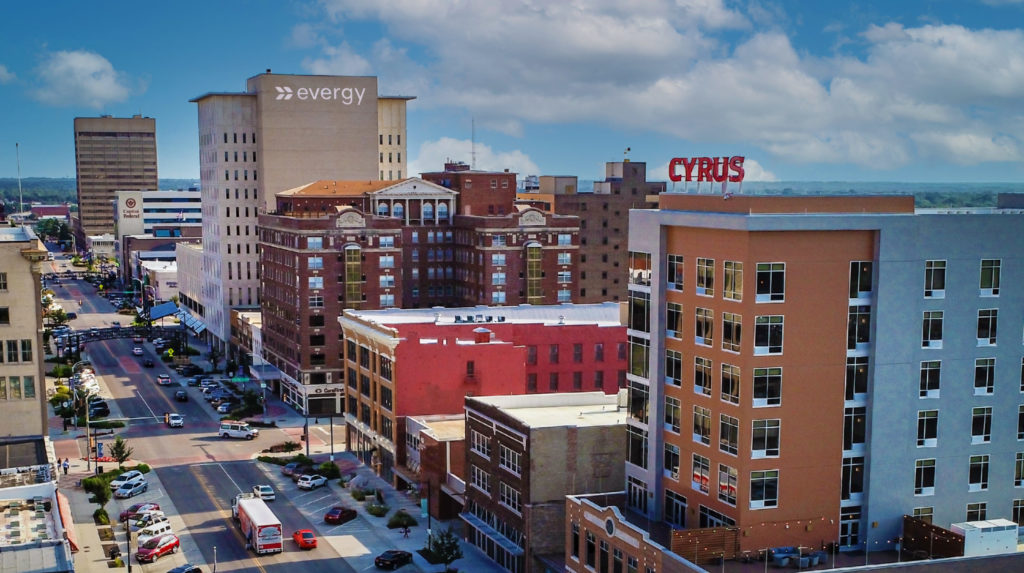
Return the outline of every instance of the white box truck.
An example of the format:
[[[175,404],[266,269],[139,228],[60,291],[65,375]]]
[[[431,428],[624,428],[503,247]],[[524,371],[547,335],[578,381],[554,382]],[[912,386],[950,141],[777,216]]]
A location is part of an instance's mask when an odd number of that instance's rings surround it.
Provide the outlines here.
[[[253,550],[257,554],[275,553],[283,551],[283,539],[282,526],[280,522],[263,500],[251,493],[242,493],[232,499],[232,512],[246,541],[247,547]]]

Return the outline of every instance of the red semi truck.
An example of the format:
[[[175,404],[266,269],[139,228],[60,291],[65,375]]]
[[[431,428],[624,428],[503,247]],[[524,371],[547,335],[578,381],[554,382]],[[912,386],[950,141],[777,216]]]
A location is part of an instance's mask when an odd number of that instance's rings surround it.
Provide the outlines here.
[[[282,526],[280,522],[263,500],[250,493],[244,493],[236,496],[232,501],[232,512],[239,525],[248,547],[258,554],[274,553],[283,551],[283,543]]]

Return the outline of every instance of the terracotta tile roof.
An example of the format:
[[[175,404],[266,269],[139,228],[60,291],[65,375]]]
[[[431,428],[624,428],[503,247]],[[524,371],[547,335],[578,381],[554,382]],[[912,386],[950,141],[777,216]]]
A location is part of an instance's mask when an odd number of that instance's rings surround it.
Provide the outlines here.
[[[370,181],[366,180],[354,181],[319,180],[308,184],[278,193],[277,196],[323,196],[327,197],[334,196],[358,196],[398,184],[401,181]]]

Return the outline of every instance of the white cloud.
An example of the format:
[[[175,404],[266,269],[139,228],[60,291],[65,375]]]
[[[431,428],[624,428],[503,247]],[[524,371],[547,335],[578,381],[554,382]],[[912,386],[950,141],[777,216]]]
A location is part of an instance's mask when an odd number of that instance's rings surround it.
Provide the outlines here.
[[[763,167],[758,161],[747,158],[744,162],[745,177],[744,181],[774,182],[779,180],[775,174],[763,168]]]
[[[4,65],[0,64],[0,84],[5,84],[15,80],[16,78],[14,73],[9,71]]]
[[[346,75],[359,76],[372,74],[372,67],[369,61],[354,51],[346,41],[338,46],[327,45],[323,47],[324,58],[305,58],[302,63],[302,67],[313,74],[326,75]]]
[[[539,167],[525,154],[519,150],[507,151],[497,151],[485,144],[477,143],[475,147],[476,162],[472,163],[473,151],[472,140],[462,140],[444,137],[440,139],[422,143],[416,155],[409,163],[409,173],[414,176],[424,172],[443,171],[444,163],[451,161],[460,161],[473,165],[475,169],[490,171],[502,171],[506,169],[521,175],[541,173]]]
[[[60,51],[47,54],[36,71],[40,84],[31,94],[38,100],[49,105],[62,106],[84,106],[98,109],[110,103],[123,101],[131,95],[128,77],[122,72],[117,71],[109,61],[99,54],[83,50],[76,51]]]

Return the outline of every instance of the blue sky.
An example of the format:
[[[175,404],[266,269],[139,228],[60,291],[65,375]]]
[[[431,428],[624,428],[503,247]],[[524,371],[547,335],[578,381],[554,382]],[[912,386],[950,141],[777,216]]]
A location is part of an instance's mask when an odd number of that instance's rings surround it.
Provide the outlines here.
[[[210,91],[241,91],[246,78],[264,71],[378,76],[381,94],[417,96],[408,108],[410,173],[440,169],[445,157],[470,161],[472,125],[475,121],[476,168],[602,179],[604,162],[621,160],[628,146],[630,159],[647,162],[651,179],[665,179],[671,157],[746,155],[747,180],[844,181],[1022,181],[1024,173],[1024,0],[869,0],[849,3],[814,0],[635,0],[517,1],[447,0],[175,1],[5,3],[0,37],[0,177],[16,176],[15,141],[21,144],[21,176],[74,177],[73,117],[138,114],[156,118],[160,177],[198,178],[197,119],[192,97]]]

